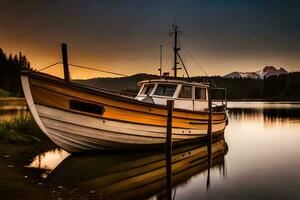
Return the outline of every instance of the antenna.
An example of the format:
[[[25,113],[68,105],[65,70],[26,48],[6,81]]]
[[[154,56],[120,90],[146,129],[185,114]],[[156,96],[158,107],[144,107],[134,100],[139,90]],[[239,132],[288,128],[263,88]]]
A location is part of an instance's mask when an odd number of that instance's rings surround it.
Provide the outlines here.
[[[174,53],[174,68],[173,66],[174,74],[175,79],[177,76],[177,70],[181,69],[182,68],[177,68],[177,64],[180,64],[177,61],[177,57],[178,51],[181,49],[177,47],[178,33],[182,34],[182,31],[178,31],[178,27],[175,22],[175,25],[172,25],[173,29],[173,32],[169,33],[169,34],[171,38],[174,33],[174,49],[173,47]]]
[[[162,77],[162,60],[163,52],[163,48],[162,50],[163,45],[160,45],[160,68],[159,69],[160,73],[160,77]]]

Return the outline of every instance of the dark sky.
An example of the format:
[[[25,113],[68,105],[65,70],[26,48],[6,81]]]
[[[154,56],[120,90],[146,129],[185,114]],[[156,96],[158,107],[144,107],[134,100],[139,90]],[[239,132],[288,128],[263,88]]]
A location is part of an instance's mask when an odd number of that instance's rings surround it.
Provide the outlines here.
[[[180,39],[181,52],[191,75],[204,75],[201,66],[209,75],[222,75],[234,71],[249,71],[258,70],[267,65],[286,68],[290,71],[300,70],[300,1],[284,0],[280,1],[272,0],[267,1],[261,0],[236,1],[224,0],[209,1],[201,0],[174,0],[170,1],[148,0],[88,0],[84,1],[70,0],[50,0],[46,1],[38,0],[2,0],[0,8],[0,46],[6,53],[14,53],[23,52],[29,59],[33,67],[38,69],[61,60],[60,51],[60,42],[68,43],[70,63],[84,65],[127,74],[133,74],[141,72],[158,73],[157,68],[159,64],[159,45],[164,44],[164,70],[169,71],[172,64],[171,54],[172,42],[168,35],[175,20],[183,33]],[[85,78],[105,75],[100,73],[81,71],[72,67],[71,72],[73,78]],[[62,67],[58,66],[45,72],[59,74]]]

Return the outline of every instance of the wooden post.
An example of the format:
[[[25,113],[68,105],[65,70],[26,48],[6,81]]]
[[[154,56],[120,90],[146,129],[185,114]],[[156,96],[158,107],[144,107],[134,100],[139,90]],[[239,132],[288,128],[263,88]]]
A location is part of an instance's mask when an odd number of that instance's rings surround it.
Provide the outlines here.
[[[212,163],[212,143],[210,139],[207,146],[208,154],[208,166],[207,170],[208,168],[207,175],[207,179],[206,188],[208,192],[210,188],[210,170]]]
[[[207,134],[209,138],[212,138],[212,101],[211,96],[211,92],[208,88],[208,125]]]
[[[225,109],[227,109],[227,89],[225,87],[225,91],[223,92],[225,92],[224,97],[225,95]]]
[[[208,141],[207,149],[208,151],[208,166],[207,183],[207,191],[209,191],[210,187],[210,170],[212,162],[212,155],[211,157],[212,151],[212,118],[212,104],[211,91],[208,89],[208,122],[208,131],[207,129]]]
[[[61,45],[62,53],[63,66],[64,70],[64,80],[68,82],[70,81],[70,76],[68,64],[67,48],[67,44],[66,43],[62,43]]]
[[[167,121],[167,128],[166,147],[166,171],[167,187],[167,199],[170,200],[172,199],[172,120],[174,101],[172,100],[168,100],[167,103],[168,112]]]

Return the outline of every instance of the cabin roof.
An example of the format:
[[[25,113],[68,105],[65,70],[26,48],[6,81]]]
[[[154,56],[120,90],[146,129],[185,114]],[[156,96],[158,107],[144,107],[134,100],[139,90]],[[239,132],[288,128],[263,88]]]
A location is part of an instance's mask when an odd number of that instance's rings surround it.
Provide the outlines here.
[[[149,83],[166,83],[177,84],[181,84],[197,86],[205,87],[209,87],[209,83],[205,83],[193,82],[189,82],[181,80],[171,79],[153,79],[151,80],[145,80],[138,82],[138,86],[141,86],[142,84]]]

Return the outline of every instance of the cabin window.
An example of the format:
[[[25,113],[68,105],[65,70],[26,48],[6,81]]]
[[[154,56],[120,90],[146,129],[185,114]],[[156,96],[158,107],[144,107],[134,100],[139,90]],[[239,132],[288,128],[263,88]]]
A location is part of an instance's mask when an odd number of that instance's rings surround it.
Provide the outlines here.
[[[75,100],[70,100],[70,109],[79,111],[89,113],[101,115],[104,113],[104,107],[101,105],[94,104],[85,102],[83,102]]]
[[[163,84],[159,84],[157,87],[156,91],[155,91],[154,95],[165,96],[173,97],[171,96],[173,96],[176,89],[177,85],[171,85]]]
[[[150,95],[150,94],[152,91],[154,87],[154,84],[150,84],[148,85],[144,85],[143,89],[141,93],[142,94]]]
[[[186,98],[191,99],[192,97],[192,87],[190,86],[184,86],[186,85],[182,86],[181,90],[178,97],[181,98]]]
[[[198,100],[206,100],[206,88],[195,87],[195,99]]]

